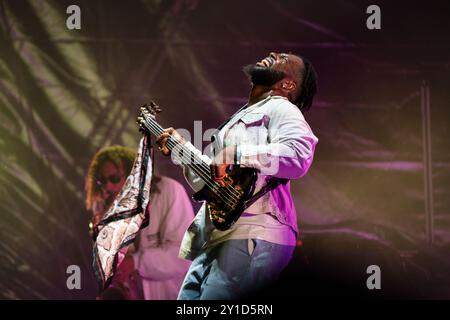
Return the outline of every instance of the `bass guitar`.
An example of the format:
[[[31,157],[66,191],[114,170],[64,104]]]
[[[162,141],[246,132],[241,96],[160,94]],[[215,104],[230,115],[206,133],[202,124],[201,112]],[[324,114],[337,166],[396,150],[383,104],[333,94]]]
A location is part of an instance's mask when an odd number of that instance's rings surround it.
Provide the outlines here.
[[[253,195],[257,178],[257,171],[252,168],[246,168],[235,165],[230,165],[226,171],[226,175],[223,180],[226,186],[222,186],[211,177],[211,171],[210,166],[207,162],[172,136],[167,140],[167,146],[172,152],[176,152],[183,165],[189,167],[205,183],[204,187],[193,195],[194,201],[206,201],[211,221],[217,229],[223,231],[229,229],[239,218],[243,211],[263,195],[258,192],[254,197]],[[156,104],[152,103],[141,107],[137,122],[139,124],[141,131],[148,132],[157,137],[161,135],[164,129],[156,120],[156,114],[161,110],[155,108]]]

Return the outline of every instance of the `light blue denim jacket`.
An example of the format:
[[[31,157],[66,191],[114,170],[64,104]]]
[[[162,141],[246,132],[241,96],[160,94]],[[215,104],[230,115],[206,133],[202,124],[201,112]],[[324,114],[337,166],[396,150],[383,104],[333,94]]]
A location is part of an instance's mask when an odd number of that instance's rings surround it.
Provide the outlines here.
[[[233,116],[230,120],[218,133],[215,147],[220,149],[227,145],[237,145],[240,165],[244,167],[251,167],[258,170],[258,179],[256,185],[256,192],[265,185],[267,178],[272,176],[290,179],[297,179],[305,175],[312,163],[315,147],[318,141],[299,109],[285,98],[280,96],[270,96],[242,110]],[[285,185],[280,185],[259,199],[244,212],[251,214],[271,213],[281,223],[290,227],[298,236],[297,217],[296,212],[290,191],[290,182]],[[184,236],[180,249],[180,258],[193,259],[207,242],[209,225],[207,215],[207,207],[203,204]],[[204,182],[187,167],[184,167],[184,173],[188,182],[196,192],[204,186]],[[239,228],[239,222],[246,223],[243,215],[232,228]],[[200,156],[199,150],[194,151],[193,146],[189,143],[186,145]],[[210,159],[202,154],[203,159],[209,163]]]

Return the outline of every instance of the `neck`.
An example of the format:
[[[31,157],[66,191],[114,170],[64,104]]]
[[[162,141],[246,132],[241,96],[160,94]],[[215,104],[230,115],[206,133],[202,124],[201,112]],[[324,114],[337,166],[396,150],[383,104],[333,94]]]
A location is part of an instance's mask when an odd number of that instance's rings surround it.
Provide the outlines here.
[[[272,91],[270,87],[263,86],[259,85],[254,85],[251,90],[248,102],[248,106],[256,103],[264,99],[270,95]]]
[[[256,103],[266,98],[270,95],[275,96],[279,96],[288,97],[288,93],[281,90],[275,86],[271,87],[269,87],[258,85],[254,85],[251,90],[249,98],[248,105],[251,105]]]

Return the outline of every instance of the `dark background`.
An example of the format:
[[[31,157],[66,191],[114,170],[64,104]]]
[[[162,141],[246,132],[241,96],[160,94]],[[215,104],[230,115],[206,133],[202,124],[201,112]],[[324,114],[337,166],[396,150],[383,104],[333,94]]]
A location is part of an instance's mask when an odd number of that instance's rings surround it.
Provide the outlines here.
[[[448,200],[450,179],[449,132],[450,84],[449,1],[295,1],[243,0],[51,1],[0,0],[0,299],[89,299],[95,297],[96,288],[91,271],[91,245],[87,225],[90,215],[84,208],[84,178],[90,158],[102,145],[121,144],[136,148],[140,137],[135,122],[138,106],[153,98],[164,110],[159,119],[163,125],[194,130],[194,121],[202,121],[202,130],[216,127],[246,101],[249,85],[241,70],[244,65],[261,60],[271,51],[299,53],[312,61],[319,75],[319,92],[312,110],[304,115],[319,139],[314,163],[306,177],[292,183],[303,243],[284,276],[291,289],[304,295],[364,296],[367,265],[378,264],[382,271],[382,290],[375,296],[393,298],[450,298],[450,204]],[[420,89],[424,80],[430,86],[434,211],[434,243],[430,244],[426,238],[421,99]],[[156,172],[185,183],[180,171],[168,159],[155,155]],[[66,267],[74,264],[80,266],[83,275],[82,290],[67,290],[66,285]],[[65,9],[73,3],[81,7],[81,30],[67,30]],[[372,3],[381,7],[381,30],[368,30],[366,9]]]

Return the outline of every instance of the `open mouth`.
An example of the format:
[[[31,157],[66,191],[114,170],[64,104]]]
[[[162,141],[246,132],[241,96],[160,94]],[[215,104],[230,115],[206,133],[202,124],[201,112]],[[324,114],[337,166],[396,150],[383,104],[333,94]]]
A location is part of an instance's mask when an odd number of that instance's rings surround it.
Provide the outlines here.
[[[275,59],[271,57],[267,57],[262,60],[255,65],[260,66],[269,67],[275,63]]]

